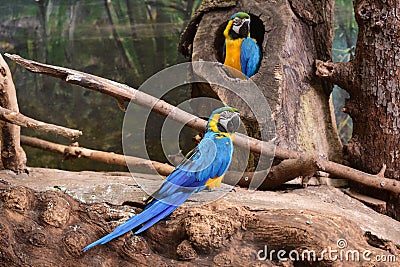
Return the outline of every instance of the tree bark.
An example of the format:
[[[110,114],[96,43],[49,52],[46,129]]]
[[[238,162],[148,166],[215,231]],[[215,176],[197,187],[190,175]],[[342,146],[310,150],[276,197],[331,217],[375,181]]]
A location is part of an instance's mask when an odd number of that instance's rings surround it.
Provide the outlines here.
[[[397,1],[357,0],[354,4],[355,14],[359,29],[355,58],[347,63],[316,62],[319,74],[336,83],[349,92],[350,98],[346,103],[345,110],[353,120],[353,133],[352,138],[344,148],[345,158],[352,167],[368,172],[376,173],[385,165],[387,166],[385,176],[393,179],[400,180],[400,155],[399,151],[400,143],[400,119],[399,60],[400,46],[398,41],[400,37],[400,20],[398,16]],[[391,195],[357,185],[352,185],[364,193],[371,194],[389,202],[388,214],[400,220],[399,194]]]
[[[17,172],[22,172],[26,170],[26,155],[20,144],[20,126],[14,125],[10,123],[4,122],[1,125],[1,159],[3,167]],[[15,88],[10,70],[7,64],[0,54],[0,106],[7,109],[18,113],[19,111]]]
[[[332,161],[341,161],[341,146],[334,121],[331,115],[329,97],[333,85],[323,81],[315,76],[314,60],[318,58],[331,59],[331,52],[333,36],[333,0],[315,1],[300,1],[296,0],[286,1],[269,1],[268,3],[256,1],[204,1],[202,6],[189,24],[182,36],[179,49],[184,54],[190,56],[192,61],[201,61],[222,62],[222,52],[224,44],[224,37],[222,33],[230,16],[235,12],[244,11],[251,15],[251,37],[256,39],[263,52],[261,66],[257,74],[250,78],[260,89],[267,100],[272,111],[271,118],[276,126],[276,143],[283,148],[299,151],[306,151],[312,154],[323,155]],[[219,98],[224,103],[246,111],[250,108],[259,107],[258,100],[244,102],[243,100],[221,87],[202,83],[192,85],[192,97],[210,97]],[[243,112],[246,114],[245,123],[249,135],[255,138],[265,138],[259,130],[265,128],[265,123],[255,121],[250,112]],[[195,72],[208,81],[208,73]],[[257,156],[256,156],[250,165],[256,166]],[[197,109],[207,108],[202,106]]]
[[[104,245],[100,245],[83,254],[82,249],[88,244],[111,231],[124,220],[141,211],[143,195],[140,191],[134,196],[130,196],[124,207],[105,204],[87,204],[80,202],[63,192],[55,190],[35,190],[26,187],[9,185],[4,181],[0,186],[0,227],[0,266],[21,266],[25,265],[40,266],[85,266],[89,264],[93,266],[248,266],[282,266],[277,257],[277,251],[283,250],[287,253],[281,256],[288,258],[291,251],[298,252],[299,261],[288,259],[285,266],[382,266],[375,260],[377,255],[388,257],[398,257],[399,251],[395,242],[399,237],[393,235],[386,239],[376,235],[377,230],[387,231],[385,237],[397,227],[399,223],[384,216],[380,216],[362,205],[354,202],[338,190],[326,188],[296,190],[296,192],[248,192],[248,190],[239,190],[219,201],[200,206],[192,205],[178,208],[170,217],[158,223],[141,235],[135,236],[130,232]],[[315,210],[309,209],[315,205],[317,191],[325,199],[334,199],[340,203],[323,203]],[[358,216],[347,216],[349,207],[353,208],[356,204]],[[359,251],[359,258],[346,258],[348,251]],[[321,252],[329,249],[335,250],[334,255]],[[369,250],[369,260],[363,257],[363,252]],[[82,177],[77,177],[78,182],[83,186],[90,186],[82,183]],[[304,251],[314,251],[316,254],[306,254],[302,257]],[[339,258],[339,251],[343,251],[343,259]],[[89,183],[96,182],[92,176]],[[286,197],[285,204],[279,205]],[[374,225],[369,225],[372,217]],[[300,203],[293,205],[300,198]],[[295,252],[292,259],[297,257]],[[114,194],[119,192],[108,192]]]

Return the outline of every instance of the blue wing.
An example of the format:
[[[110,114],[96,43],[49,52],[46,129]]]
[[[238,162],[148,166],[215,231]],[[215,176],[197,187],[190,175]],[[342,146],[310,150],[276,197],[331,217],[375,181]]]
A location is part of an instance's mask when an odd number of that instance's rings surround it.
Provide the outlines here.
[[[207,181],[216,177],[222,176],[226,171],[231,161],[233,148],[230,138],[225,137],[217,139],[214,133],[207,132],[200,143],[191,154],[189,158],[183,161],[175,169],[166,179],[159,189],[150,197],[146,206],[142,213],[132,217],[123,224],[115,228],[114,231],[84,248],[84,252],[99,244],[104,244],[115,238],[141,226],[134,234],[138,234],[144,231],[169,215],[193,194],[204,189]]]
[[[241,53],[240,57],[242,72],[248,77],[250,77],[256,73],[260,65],[261,55],[261,51],[259,47],[255,41],[252,38],[248,37],[243,40],[243,41],[241,45]]]

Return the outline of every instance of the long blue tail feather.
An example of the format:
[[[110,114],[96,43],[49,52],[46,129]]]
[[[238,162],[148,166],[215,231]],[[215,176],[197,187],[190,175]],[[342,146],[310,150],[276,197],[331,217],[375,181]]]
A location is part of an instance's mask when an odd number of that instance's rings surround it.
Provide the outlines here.
[[[175,196],[176,200],[177,201],[174,201],[173,205],[166,204],[167,206],[162,212],[145,223],[139,230],[134,233],[138,234],[146,230],[155,224],[159,221],[167,217],[184,202],[194,193],[197,192],[194,190],[191,192],[180,193],[179,196]]]
[[[146,230],[155,224],[159,221],[163,219],[169,215],[176,209],[179,207],[177,206],[170,206],[158,215],[153,218],[144,224],[140,229],[135,232],[136,235]]]
[[[182,193],[183,192],[176,193],[167,197],[163,200],[159,200],[155,199],[151,206],[146,209],[141,213],[130,218],[126,222],[121,225],[117,226],[114,231],[105,236],[89,245],[82,250],[85,252],[90,249],[97,245],[106,243],[130,231],[131,230],[136,228],[145,223],[147,223],[134,234],[138,234],[144,231],[169,215],[179,206],[184,202],[185,202],[188,197],[194,193],[194,191]]]

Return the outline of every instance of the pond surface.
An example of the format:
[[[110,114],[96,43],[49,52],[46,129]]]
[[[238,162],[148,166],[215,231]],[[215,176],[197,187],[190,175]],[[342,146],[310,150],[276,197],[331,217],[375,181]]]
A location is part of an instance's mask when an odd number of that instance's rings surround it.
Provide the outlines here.
[[[35,1],[15,0],[3,2],[0,11],[0,52],[16,53],[26,58],[50,64],[68,67],[124,83],[136,89],[148,78],[160,70],[186,60],[176,51],[179,37],[187,22],[201,1],[162,1],[122,0],[105,1],[93,0],[40,0]],[[81,130],[85,133],[77,140],[82,147],[118,153],[122,153],[121,132],[124,115],[113,98],[82,88],[70,85],[53,78],[29,72],[8,60],[16,87],[20,109],[23,114],[39,120]],[[62,161],[62,156],[24,146],[28,156],[28,165],[73,170],[125,170],[125,168],[82,159]],[[334,55],[341,56],[340,60],[346,60],[347,50],[350,42],[345,42],[349,36],[351,45],[355,44],[354,21],[351,11],[352,7],[345,1],[338,1],[337,23]],[[160,137],[158,128],[154,128],[146,133],[151,158],[160,161],[166,160],[160,151]],[[23,134],[68,145],[73,142],[60,136],[23,129]],[[189,89],[184,87],[173,91],[163,98],[174,105],[190,97]],[[339,90],[335,90],[335,105],[340,108],[343,103],[345,94]],[[348,124],[341,123],[347,119],[337,111],[339,118],[338,124],[347,131],[343,139],[348,138]],[[161,127],[162,117],[154,114],[148,122]],[[188,148],[193,146],[192,141],[182,137],[181,146]],[[185,129],[184,136],[193,136],[193,132]],[[145,112],[138,108],[137,117]],[[138,125],[138,131],[143,131]]]

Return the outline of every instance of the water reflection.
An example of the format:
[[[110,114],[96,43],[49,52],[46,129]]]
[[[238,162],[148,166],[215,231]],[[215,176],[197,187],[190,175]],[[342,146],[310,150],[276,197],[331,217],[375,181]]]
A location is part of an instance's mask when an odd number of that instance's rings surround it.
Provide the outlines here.
[[[111,1],[87,0],[39,0],[33,1],[16,0],[3,3],[0,12],[0,52],[17,53],[24,57],[51,64],[69,67],[121,82],[136,88],[151,75],[164,68],[175,64],[184,60],[177,51],[177,44],[180,33],[193,12],[200,4],[201,0],[171,1],[115,0]],[[95,92],[69,85],[52,78],[31,73],[9,62],[16,85],[21,112],[36,119],[82,130],[84,134],[78,141],[81,146],[107,151],[122,153],[121,140],[121,129],[124,114],[119,110],[114,99]],[[355,45],[357,32],[351,1],[336,0],[335,25],[334,60],[340,61],[340,56],[345,57],[347,49]],[[118,167],[82,159],[62,162],[62,156],[26,147],[28,157],[28,165],[76,170],[126,170]],[[337,119],[343,142],[349,138],[352,130],[350,120],[340,110],[344,103],[344,92],[334,89],[334,100]],[[156,160],[166,160],[159,152],[160,135],[157,127],[147,136],[150,146],[151,157]],[[58,136],[23,129],[23,134],[39,137],[68,145],[70,141]],[[187,88],[180,88],[164,98],[173,105],[189,97]],[[151,118],[152,125],[161,125],[162,117],[155,115]],[[184,135],[191,136],[191,132],[187,130]],[[183,148],[189,145],[182,142]]]
[[[177,43],[182,29],[200,1],[176,1],[179,5],[172,5],[170,1],[147,2],[134,0],[118,1],[63,1],[59,0],[33,1],[16,0],[5,4],[0,10],[1,20],[0,35],[2,52],[15,53],[27,58],[51,64],[69,67],[121,82],[137,88],[141,83],[157,71],[184,60],[177,51]],[[119,109],[115,100],[104,95],[64,83],[55,79],[31,73],[9,62],[16,85],[19,103],[21,112],[36,119],[82,130],[84,134],[77,140],[81,146],[107,151],[122,153],[121,140],[121,129],[124,114]],[[25,147],[28,157],[28,165],[76,170],[125,170],[125,168],[107,165],[83,159],[61,162],[62,156]],[[45,134],[23,129],[22,133],[69,145],[72,141],[50,134]],[[188,97],[187,88],[165,97],[167,101],[174,104]],[[154,135],[148,137],[152,146],[157,147],[157,127],[154,127]],[[155,148],[152,157],[157,160],[165,160]],[[162,117],[154,116],[153,120],[156,126],[161,124]]]

